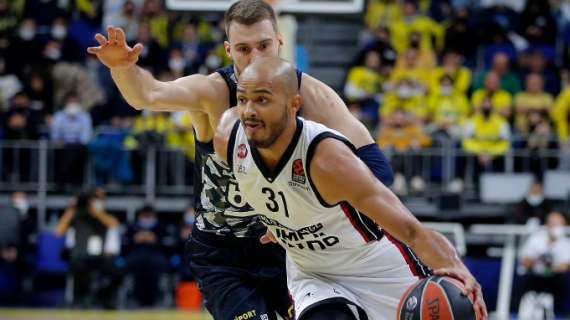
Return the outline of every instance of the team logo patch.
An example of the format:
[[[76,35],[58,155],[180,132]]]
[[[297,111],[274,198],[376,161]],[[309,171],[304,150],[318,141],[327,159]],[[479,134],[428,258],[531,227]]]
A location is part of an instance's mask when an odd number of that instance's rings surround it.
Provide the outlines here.
[[[305,172],[304,171],[304,167],[301,159],[297,159],[293,162],[292,169],[292,180],[297,183],[304,184],[305,184],[306,180]]]
[[[237,155],[239,159],[244,159],[246,158],[248,154],[248,150],[246,145],[245,144],[241,144],[238,146]]]

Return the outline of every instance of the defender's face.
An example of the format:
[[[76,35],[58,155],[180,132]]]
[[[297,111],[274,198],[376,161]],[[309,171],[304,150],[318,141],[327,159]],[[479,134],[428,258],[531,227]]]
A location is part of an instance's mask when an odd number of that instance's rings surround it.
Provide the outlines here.
[[[283,44],[281,36],[276,33],[270,20],[266,19],[248,26],[234,22],[230,25],[228,37],[229,41],[224,42],[226,53],[232,60],[239,75],[256,57],[269,56],[278,56],[280,48]]]
[[[275,83],[268,81],[240,81],[237,90],[238,111],[242,125],[244,126],[246,135],[251,146],[258,148],[267,148],[274,144],[284,130],[290,118],[288,111],[288,103],[282,88]]]

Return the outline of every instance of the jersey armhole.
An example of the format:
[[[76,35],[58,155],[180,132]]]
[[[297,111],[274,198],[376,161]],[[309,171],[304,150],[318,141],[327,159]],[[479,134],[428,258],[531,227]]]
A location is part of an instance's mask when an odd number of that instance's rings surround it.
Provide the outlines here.
[[[334,207],[342,203],[342,202],[337,203],[332,205],[327,203],[322,197],[314,184],[310,174],[311,162],[314,156],[317,147],[320,142],[328,138],[336,139],[342,142],[350,148],[353,153],[356,153],[356,149],[352,143],[345,138],[331,132],[322,132],[315,137],[311,142],[309,146],[307,151],[306,162],[306,170],[308,179],[312,189],[317,198],[321,205],[325,207],[330,208]]]
[[[236,121],[231,131],[227,147],[227,161],[230,169],[233,173],[233,156],[236,138],[238,129],[239,129],[240,120],[236,120]]]

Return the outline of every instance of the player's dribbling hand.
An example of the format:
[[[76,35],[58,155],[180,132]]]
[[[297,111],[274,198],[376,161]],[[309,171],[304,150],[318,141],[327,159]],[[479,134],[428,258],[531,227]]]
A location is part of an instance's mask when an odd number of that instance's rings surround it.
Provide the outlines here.
[[[476,313],[477,313],[477,320],[487,320],[488,316],[487,309],[483,297],[482,290],[480,285],[470,272],[466,269],[456,268],[443,268],[441,269],[434,270],[434,274],[440,276],[446,276],[454,278],[462,282],[464,286],[463,291],[464,295],[472,298],[473,305]]]
[[[267,230],[265,235],[264,235],[260,238],[260,242],[263,244],[273,243],[277,243],[277,241],[275,237],[271,231]]]
[[[138,43],[132,48],[127,45],[124,32],[121,28],[117,28],[112,26],[108,26],[107,29],[108,38],[98,32],[95,36],[95,40],[100,44],[96,47],[90,47],[87,49],[88,53],[96,55],[101,62],[106,66],[110,68],[126,68],[134,65],[137,61],[139,56],[143,49],[143,44]]]

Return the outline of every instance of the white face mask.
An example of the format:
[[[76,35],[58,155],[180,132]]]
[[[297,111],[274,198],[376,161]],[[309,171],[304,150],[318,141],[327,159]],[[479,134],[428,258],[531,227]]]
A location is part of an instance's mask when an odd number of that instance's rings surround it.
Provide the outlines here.
[[[73,116],[73,115],[77,115],[81,110],[81,106],[79,104],[75,103],[70,103],[66,105],[65,110],[66,113]]]
[[[56,48],[51,48],[47,50],[45,54],[49,59],[55,60],[59,60],[61,56],[61,50]]]
[[[56,39],[61,40],[65,38],[67,34],[67,29],[65,26],[61,25],[56,25],[52,27],[51,32],[52,37]]]
[[[221,60],[218,56],[214,55],[209,55],[211,56],[208,56],[205,62],[206,66],[211,69],[215,69],[219,67],[221,64]]]
[[[33,39],[35,35],[36,32],[35,29],[31,28],[21,28],[19,31],[19,35],[21,39],[28,41]]]
[[[13,203],[14,208],[15,208],[20,211],[21,215],[26,216],[29,209],[29,203],[24,199],[18,198],[20,199],[15,199]]]
[[[413,96],[414,92],[413,88],[412,88],[408,86],[400,86],[398,90],[398,95],[400,98],[407,99]]]
[[[564,237],[564,227],[562,226],[557,226],[550,229],[549,228],[549,233],[552,238],[556,239],[560,239]]]
[[[93,200],[92,204],[94,209],[95,210],[100,212],[104,210],[104,205],[102,200]]]
[[[171,58],[169,61],[169,68],[172,70],[176,71],[180,71],[184,69],[186,65],[186,63],[184,59],[180,58]]]
[[[526,197],[526,201],[532,206],[537,206],[541,204],[543,202],[544,198],[542,195],[529,195]]]
[[[451,86],[447,86],[441,86],[440,88],[440,92],[442,96],[450,96],[453,92],[453,87]]]

